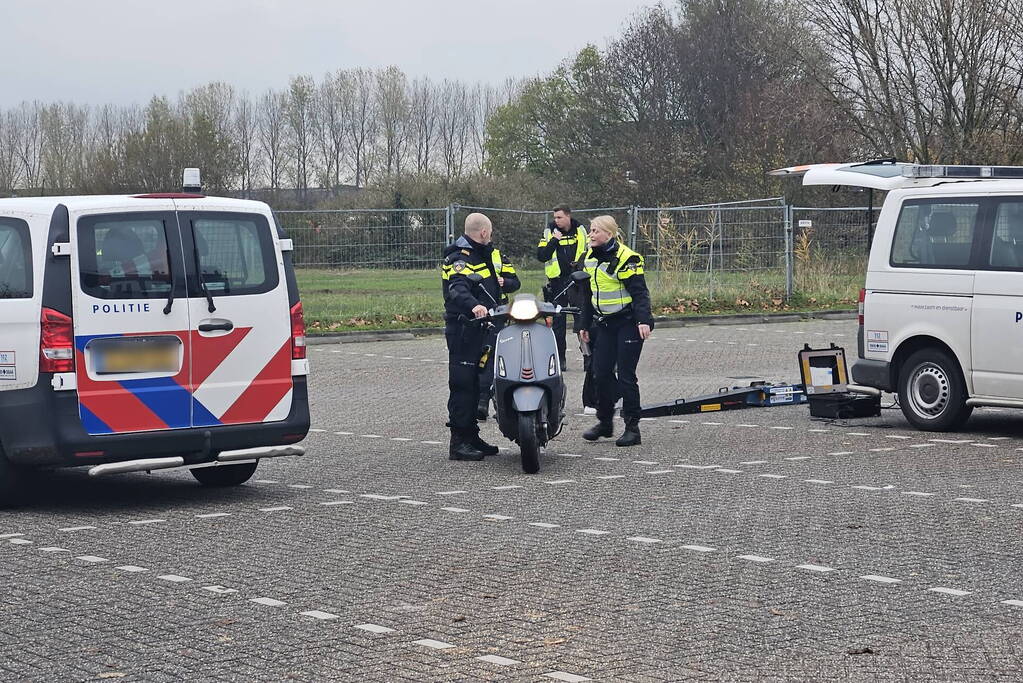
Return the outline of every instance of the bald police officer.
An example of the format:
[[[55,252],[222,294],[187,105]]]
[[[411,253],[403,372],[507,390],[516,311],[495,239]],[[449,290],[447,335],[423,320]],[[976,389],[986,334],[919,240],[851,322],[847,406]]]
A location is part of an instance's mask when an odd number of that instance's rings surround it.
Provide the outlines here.
[[[483,324],[471,321],[486,316],[492,298],[500,304],[508,299],[504,294],[518,290],[520,284],[514,269],[491,244],[493,229],[491,221],[482,213],[473,213],[465,218],[463,235],[445,249],[442,265],[442,283],[445,305],[445,336],[449,355],[448,370],[449,374],[448,425],[452,431],[448,459],[477,461],[488,455],[496,455],[499,449],[480,439],[477,421],[477,401],[480,393],[479,374],[482,350],[488,333]],[[468,276],[474,273],[484,278],[475,286]],[[483,293],[484,288],[490,297]]]

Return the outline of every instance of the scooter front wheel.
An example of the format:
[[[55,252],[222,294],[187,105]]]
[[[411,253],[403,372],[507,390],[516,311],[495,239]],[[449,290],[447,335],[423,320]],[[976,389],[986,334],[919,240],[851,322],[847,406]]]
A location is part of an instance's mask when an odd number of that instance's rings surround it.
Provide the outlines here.
[[[540,449],[538,435],[538,411],[533,411],[518,414],[518,443],[520,447],[522,467],[525,472],[531,474],[537,473],[540,469],[539,456]]]

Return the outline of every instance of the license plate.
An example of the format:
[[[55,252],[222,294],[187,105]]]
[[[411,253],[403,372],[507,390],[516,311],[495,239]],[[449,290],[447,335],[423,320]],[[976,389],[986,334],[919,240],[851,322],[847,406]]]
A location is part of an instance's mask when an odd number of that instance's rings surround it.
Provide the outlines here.
[[[179,357],[178,348],[180,344],[176,339],[170,342],[163,340],[135,339],[131,338],[103,344],[93,349],[94,368],[97,374],[109,374],[174,372],[178,371]]]

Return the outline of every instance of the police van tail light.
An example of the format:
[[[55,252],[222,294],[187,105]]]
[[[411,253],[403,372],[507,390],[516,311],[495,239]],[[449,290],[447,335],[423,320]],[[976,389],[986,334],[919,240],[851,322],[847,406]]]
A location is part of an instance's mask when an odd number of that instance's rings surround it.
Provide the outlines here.
[[[862,287],[859,293],[858,304],[858,323],[860,326],[864,325],[865,301],[866,290]]]
[[[297,302],[290,310],[292,335],[292,359],[297,360],[306,358],[306,331],[303,310],[301,302]]]
[[[58,373],[74,371],[74,349],[73,322],[71,317],[50,308],[43,308],[41,316],[40,365],[40,372]]]

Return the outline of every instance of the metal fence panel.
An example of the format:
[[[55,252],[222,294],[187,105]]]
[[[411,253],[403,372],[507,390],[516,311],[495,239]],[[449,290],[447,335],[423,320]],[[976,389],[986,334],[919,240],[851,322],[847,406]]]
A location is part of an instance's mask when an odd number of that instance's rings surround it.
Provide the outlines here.
[[[830,295],[837,289],[845,290],[862,281],[868,247],[868,213],[875,222],[880,209],[790,207],[779,197],[718,204],[659,208],[629,207],[573,209],[573,216],[585,226],[597,215],[608,214],[615,218],[627,243],[645,256],[652,288],[669,297],[710,299],[739,303],[750,294],[773,299],[795,293],[812,297],[815,292]],[[451,205],[443,208],[312,211],[279,211],[275,216],[295,243],[294,262],[298,268],[350,269],[362,268],[435,269],[445,246],[461,233],[465,217],[474,210],[488,214],[495,226],[495,243],[517,268],[540,269],[535,257],[537,241],[552,217],[551,211]]]
[[[343,210],[325,211],[280,211],[275,214],[279,223],[294,242],[293,263],[299,268],[375,268],[420,269],[435,268],[448,241],[447,208],[420,209]]]
[[[863,257],[864,263],[869,250],[868,237],[870,226],[875,225],[881,208],[876,206],[871,210],[866,207],[842,207],[836,208],[792,207],[795,237],[796,243],[810,244],[835,256],[840,256],[844,258]]]
[[[482,212],[490,218],[494,225],[494,241],[504,255],[508,256],[517,268],[539,268],[543,265],[536,259],[536,248],[545,228],[553,219],[553,214],[548,210],[527,210],[486,207],[456,206],[454,214],[454,235],[461,234],[465,217],[472,212]],[[632,207],[612,207],[608,208],[596,208],[572,209],[572,216],[586,228],[591,218],[600,215],[610,215],[615,218],[624,235],[628,235],[631,228],[630,219]]]
[[[456,238],[462,234],[465,218],[472,212],[482,212],[490,218],[494,227],[494,242],[504,256],[517,268],[541,267],[535,259],[535,253],[538,240],[549,219],[546,210],[527,210],[466,206],[455,205],[453,213],[453,234]]]
[[[834,208],[792,207],[793,239],[793,268],[795,283],[795,291],[808,296],[820,291],[836,291],[842,282],[860,285],[865,275],[869,249],[868,236],[879,215],[880,207],[852,207]]]
[[[757,200],[768,204],[752,203],[654,209],[637,208],[636,250],[643,254],[656,286],[676,288],[681,293],[698,293],[710,297],[739,295],[750,283],[785,288],[786,273],[785,207],[779,200]]]

